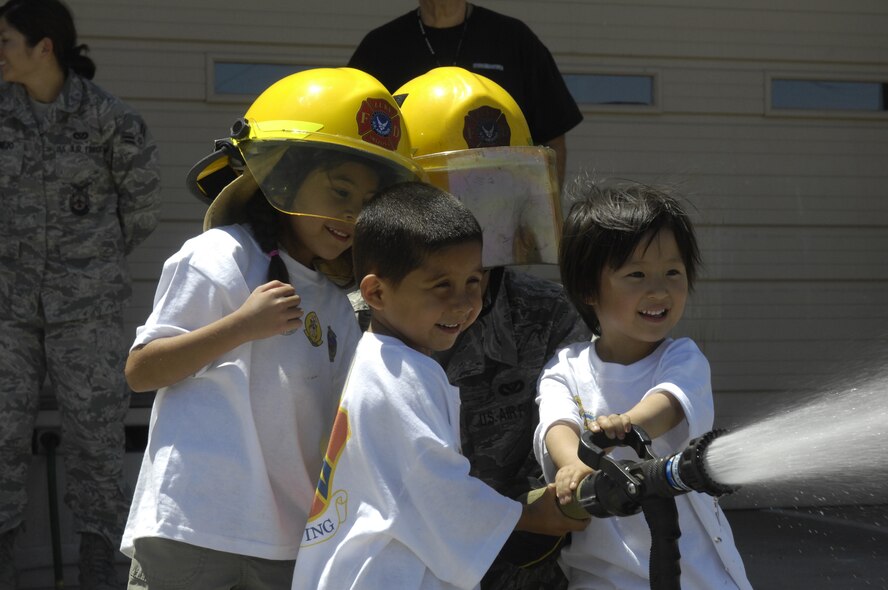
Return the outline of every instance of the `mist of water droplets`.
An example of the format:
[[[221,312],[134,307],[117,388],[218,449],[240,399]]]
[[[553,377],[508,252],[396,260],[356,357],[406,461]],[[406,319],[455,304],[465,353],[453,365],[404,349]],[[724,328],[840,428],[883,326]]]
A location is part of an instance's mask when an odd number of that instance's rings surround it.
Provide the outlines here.
[[[888,374],[853,388],[821,394],[811,401],[797,407],[783,409],[759,421],[736,429],[715,439],[705,455],[706,466],[715,481],[730,485],[794,486],[802,490],[820,490],[862,497],[877,489],[884,490],[888,480]]]

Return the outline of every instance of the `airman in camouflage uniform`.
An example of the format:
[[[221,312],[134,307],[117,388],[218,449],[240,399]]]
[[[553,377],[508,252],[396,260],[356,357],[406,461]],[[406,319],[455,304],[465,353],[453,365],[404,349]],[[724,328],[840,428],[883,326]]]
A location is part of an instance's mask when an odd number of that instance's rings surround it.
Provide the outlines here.
[[[55,392],[62,421],[61,448],[67,470],[66,502],[73,513],[77,532],[96,533],[117,546],[128,503],[121,488],[124,433],[123,421],[130,397],[122,374],[127,348],[122,332],[122,311],[131,290],[125,257],[157,226],[160,203],[157,149],[141,117],[106,91],[71,71],[57,99],[36,112],[22,84],[0,84],[0,346],[0,499],[0,535],[21,525],[25,508],[27,473],[31,458],[31,440],[41,387],[47,375]]]
[[[535,388],[542,369],[560,348],[574,342],[591,339],[591,334],[559,284],[516,270],[513,265],[556,262],[557,246],[546,253],[526,245],[557,244],[556,231],[558,193],[550,157],[545,148],[531,148],[530,131],[520,108],[504,89],[484,77],[460,68],[437,68],[408,82],[397,91],[418,161],[427,167],[431,183],[452,192],[467,204],[484,231],[485,250],[481,258],[488,271],[481,315],[458,338],[453,348],[434,354],[453,385],[459,387],[461,452],[470,462],[470,473],[504,495],[517,499],[540,484],[541,470],[533,454],[532,442],[539,419]],[[562,590],[568,583],[557,562],[559,538],[514,531],[481,581],[481,590]],[[363,329],[369,324],[369,312],[358,294],[351,297]],[[510,217],[510,211],[524,208],[535,213],[527,217]],[[530,197],[546,199],[547,207],[534,207]]]
[[[453,193],[468,206],[480,224],[484,235],[483,265],[489,270],[481,316],[459,336],[452,349],[434,354],[444,368],[451,384],[459,388],[461,451],[470,463],[470,473],[507,497],[519,499],[533,487],[539,487],[541,472],[531,446],[539,419],[536,398],[537,382],[544,366],[562,346],[592,337],[559,284],[514,269],[515,264],[557,264],[557,246],[560,233],[560,192],[556,178],[555,152],[534,144],[524,113],[507,91],[488,78],[458,67],[435,68],[398,88],[402,118],[411,134],[417,161],[429,174],[430,182]],[[481,582],[481,590],[560,590],[568,584],[557,562],[559,538],[517,531],[512,533]]]
[[[562,347],[574,342],[591,339],[591,333],[581,319],[559,285],[507,267],[491,270],[482,316],[460,336],[452,349],[439,354],[450,382],[461,390],[460,427],[462,451],[471,463],[471,473],[504,495],[517,498],[531,489],[532,482],[540,477],[542,471],[532,452],[533,435],[538,422],[538,408],[535,401],[537,381],[544,365]],[[550,590],[566,587],[566,581],[556,561],[557,551],[531,568],[521,568],[518,563],[539,548],[552,548],[554,539],[517,531],[511,538],[482,581],[483,590],[527,589],[536,588]],[[539,551],[534,557],[541,558]]]

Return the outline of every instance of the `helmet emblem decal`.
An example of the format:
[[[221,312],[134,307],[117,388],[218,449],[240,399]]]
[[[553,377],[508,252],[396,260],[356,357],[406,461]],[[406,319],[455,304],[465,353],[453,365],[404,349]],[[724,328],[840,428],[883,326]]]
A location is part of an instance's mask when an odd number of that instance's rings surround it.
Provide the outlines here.
[[[391,133],[392,121],[385,113],[375,112],[372,117],[371,124],[372,129],[378,134],[383,136],[387,136]]]
[[[358,127],[358,132],[362,139],[370,143],[389,150],[396,151],[401,137],[400,120],[400,114],[397,109],[387,101],[383,99],[367,98],[362,103],[356,115],[356,120]]]
[[[463,136],[469,148],[505,146],[510,145],[511,131],[507,120],[501,110],[488,106],[482,106],[467,113],[464,121]]]

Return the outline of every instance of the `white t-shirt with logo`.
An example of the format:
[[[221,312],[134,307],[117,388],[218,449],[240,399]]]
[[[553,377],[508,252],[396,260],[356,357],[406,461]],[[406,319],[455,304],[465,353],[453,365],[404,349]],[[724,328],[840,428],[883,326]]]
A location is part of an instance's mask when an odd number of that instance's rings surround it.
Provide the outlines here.
[[[539,381],[537,401],[540,409],[540,421],[535,435],[534,448],[548,481],[553,481],[556,469],[545,446],[545,434],[556,421],[570,421],[583,431],[583,420],[574,396],[578,394],[587,418],[626,412],[654,391],[667,391],[681,404],[686,418],[679,425],[652,441],[652,450],[659,458],[683,450],[691,440],[710,431],[715,420],[708,361],[692,340],[683,338],[677,340],[667,339],[650,355],[631,365],[603,362],[595,352],[595,341],[575,344],[560,350],[544,369]],[[572,542],[562,550],[561,561],[570,581],[570,589],[649,590],[650,531],[642,513],[626,517],[593,518],[585,531],[572,534]],[[681,584],[682,590],[751,589],[728,522],[715,498],[702,493],[692,492],[675,498],[680,526]],[[640,460],[634,451],[626,447],[617,447],[610,454],[615,459]]]
[[[304,327],[293,334],[250,341],[225,354],[189,378],[158,391],[151,415],[149,436],[121,548],[125,554],[132,556],[134,539],[142,537],[167,538],[211,549],[269,559],[295,559],[297,554],[338,401],[360,332],[346,295],[322,274],[305,267],[281,252],[292,282],[301,299]],[[165,263],[155,297],[153,312],[137,332],[134,347],[159,338],[188,333],[237,310],[256,287],[267,282],[269,259],[242,225],[210,230],[188,241]]]
[[[516,525],[522,510],[519,503],[503,496],[469,473],[469,463],[459,449],[459,396],[437,361],[406,346],[398,339],[366,332],[360,341],[348,379],[315,500],[294,571],[293,589],[343,590],[356,589],[438,590],[476,587]]]

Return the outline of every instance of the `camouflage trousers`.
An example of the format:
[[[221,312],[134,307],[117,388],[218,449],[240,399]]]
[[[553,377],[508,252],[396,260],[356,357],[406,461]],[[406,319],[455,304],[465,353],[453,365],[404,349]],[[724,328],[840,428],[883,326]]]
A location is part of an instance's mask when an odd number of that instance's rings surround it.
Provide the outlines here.
[[[124,443],[124,422],[130,395],[123,376],[126,348],[123,339],[122,317],[115,315],[81,321],[49,324],[38,318],[28,320],[0,318],[0,471],[0,532],[12,529],[22,523],[27,501],[28,470],[32,459],[32,434],[39,407],[39,396],[47,377],[55,393],[61,422],[61,441],[58,451],[60,464],[64,464],[66,479],[65,502],[73,514],[76,531],[97,533],[118,545],[128,504],[122,487]]]
[[[557,538],[514,530],[480,583],[481,590],[567,590],[567,580],[558,563],[560,548],[564,541]],[[519,564],[532,564],[522,568]]]
[[[566,590],[568,581],[556,561],[553,559],[546,563],[529,569],[519,568],[510,564],[495,563],[484,577],[480,585],[481,590]]]

